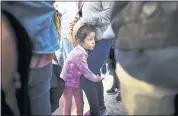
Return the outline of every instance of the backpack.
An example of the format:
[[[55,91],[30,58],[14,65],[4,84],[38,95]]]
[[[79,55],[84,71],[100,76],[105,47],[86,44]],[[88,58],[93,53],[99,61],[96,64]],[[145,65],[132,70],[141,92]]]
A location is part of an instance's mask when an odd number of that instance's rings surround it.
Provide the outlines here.
[[[29,67],[32,55],[32,47],[33,49],[32,43],[28,34],[24,28],[20,23],[13,15],[6,11],[2,8],[2,13],[8,20],[16,37],[17,53],[18,58],[17,65],[17,70],[20,77],[19,76],[19,81],[21,85],[21,87],[20,88],[16,88],[16,94],[15,96],[17,100],[17,104],[20,112],[20,115],[29,115],[31,114],[30,109],[30,104],[28,92],[28,79],[30,67]],[[7,103],[5,99],[6,99],[6,96],[4,91],[1,87],[2,99],[2,115],[15,115],[11,108],[10,107]],[[15,81],[14,82],[15,84]]]
[[[144,1],[135,2],[116,2],[113,9],[114,9],[111,17],[112,21],[112,27],[114,31],[118,38],[117,37],[116,45],[120,50],[139,49],[149,49],[166,47],[171,46],[178,46],[178,2],[172,2]]]

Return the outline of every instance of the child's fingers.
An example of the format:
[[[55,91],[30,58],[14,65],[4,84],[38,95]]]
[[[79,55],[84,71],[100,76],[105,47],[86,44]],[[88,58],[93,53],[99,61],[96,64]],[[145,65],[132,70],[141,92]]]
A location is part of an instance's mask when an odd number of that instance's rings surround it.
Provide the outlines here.
[[[100,77],[99,80],[99,82],[103,80],[104,78],[105,77]]]
[[[102,80],[106,77],[101,77],[101,81]]]

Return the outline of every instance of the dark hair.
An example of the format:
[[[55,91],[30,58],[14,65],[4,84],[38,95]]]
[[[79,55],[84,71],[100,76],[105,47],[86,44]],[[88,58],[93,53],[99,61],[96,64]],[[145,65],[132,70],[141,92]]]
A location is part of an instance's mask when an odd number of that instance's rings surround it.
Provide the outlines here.
[[[89,34],[92,32],[95,32],[96,34],[96,30],[94,26],[92,25],[84,24],[86,25],[81,26],[77,32],[76,39],[80,40],[80,42],[84,42],[84,40],[87,36]]]

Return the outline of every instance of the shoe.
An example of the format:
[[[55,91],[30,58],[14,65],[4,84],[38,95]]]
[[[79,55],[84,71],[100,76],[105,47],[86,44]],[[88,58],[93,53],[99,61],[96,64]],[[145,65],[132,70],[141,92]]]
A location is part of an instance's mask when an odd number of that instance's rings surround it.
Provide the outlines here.
[[[106,94],[112,95],[116,93],[117,93],[118,89],[114,89],[112,88],[106,91],[108,93]]]
[[[87,111],[84,115],[85,116],[90,116],[90,111],[91,110]]]
[[[115,99],[116,99],[116,101],[120,102],[121,100],[120,92]]]
[[[106,108],[105,110],[101,111],[100,114],[102,116],[108,115],[108,112]]]

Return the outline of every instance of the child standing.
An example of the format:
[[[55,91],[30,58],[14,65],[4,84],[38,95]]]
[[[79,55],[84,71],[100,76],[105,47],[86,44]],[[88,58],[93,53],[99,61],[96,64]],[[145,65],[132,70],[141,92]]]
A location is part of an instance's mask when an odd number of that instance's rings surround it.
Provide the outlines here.
[[[71,51],[67,57],[67,59],[65,60],[63,68],[60,77],[65,80],[66,85],[64,91],[63,90],[64,104],[63,115],[71,115],[72,99],[73,95],[74,96],[76,104],[77,110],[77,115],[83,115],[83,94],[82,90],[79,85],[80,83],[80,77],[82,74],[89,80],[93,82],[99,82],[104,79],[100,77],[101,76],[96,75],[89,70],[87,62],[88,52],[89,50],[93,50],[95,46],[95,43],[96,31],[94,27],[90,25],[84,25],[78,30],[76,38],[77,40],[78,45]]]

